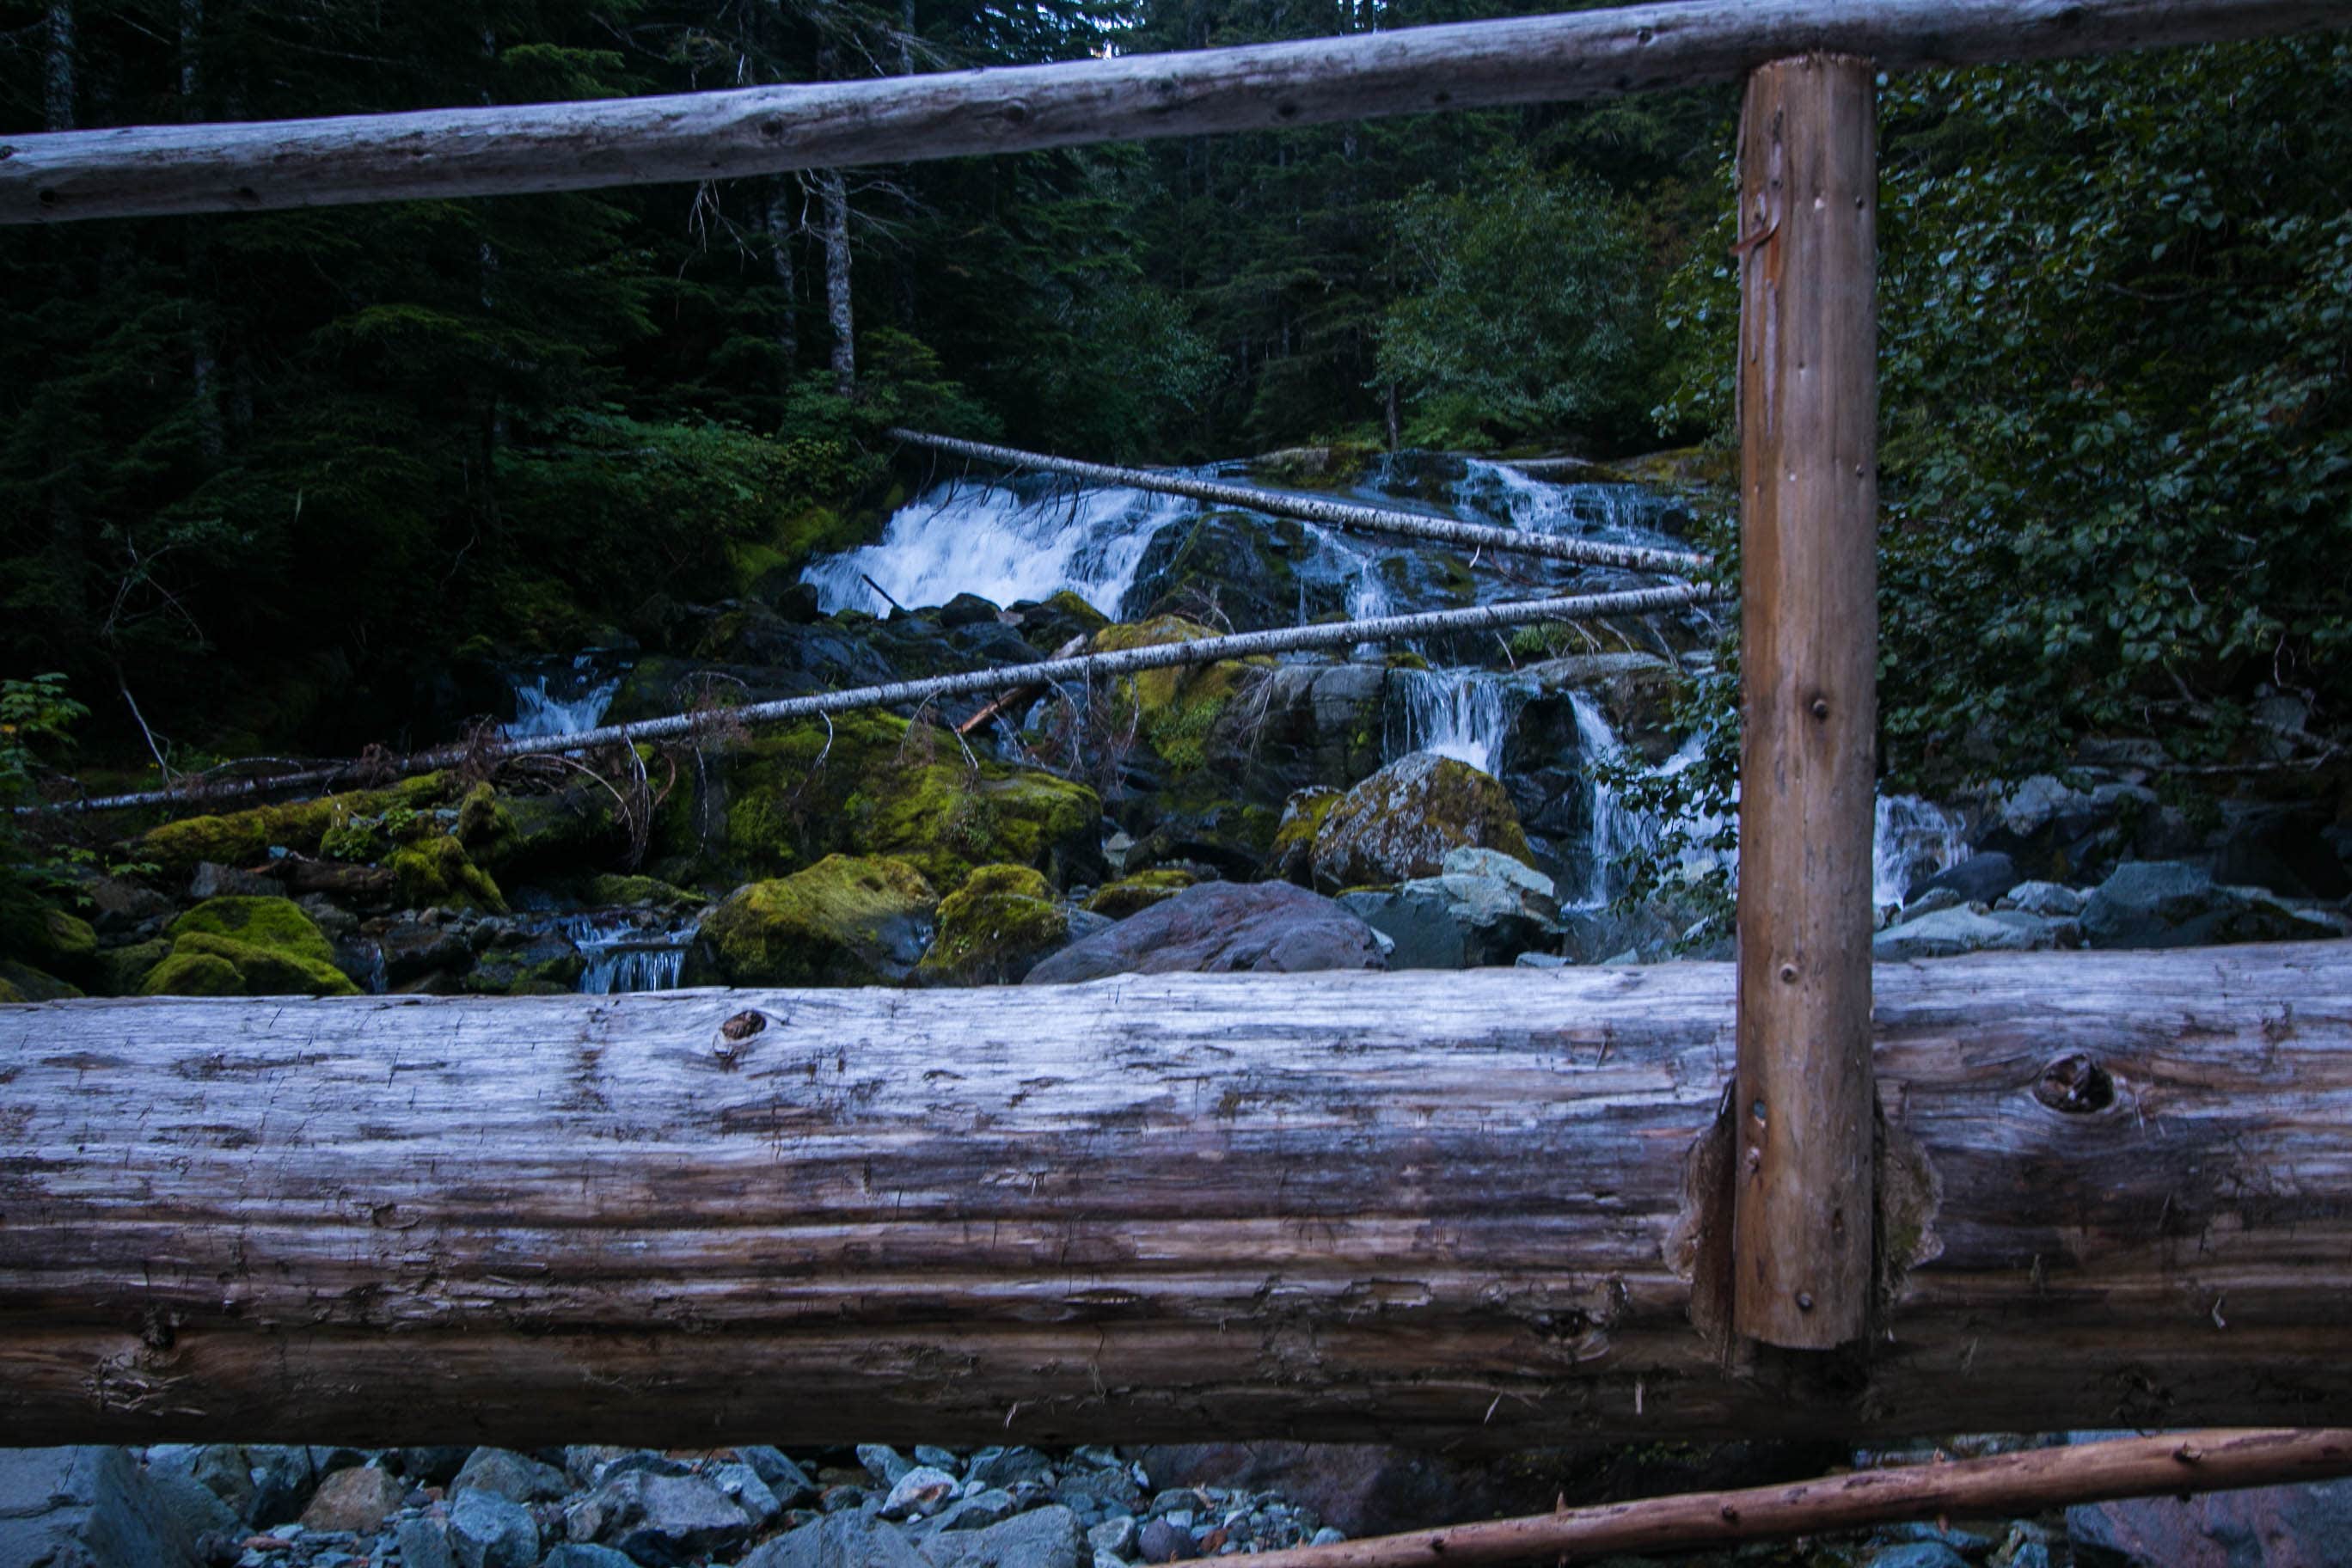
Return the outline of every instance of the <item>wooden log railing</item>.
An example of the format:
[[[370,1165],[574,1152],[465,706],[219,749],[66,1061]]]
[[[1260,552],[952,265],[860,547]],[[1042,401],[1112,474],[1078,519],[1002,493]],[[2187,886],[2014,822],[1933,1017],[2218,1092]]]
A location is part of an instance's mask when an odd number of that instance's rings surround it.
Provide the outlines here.
[[[1870,57],[1885,70],[2075,56],[2127,48],[2208,42],[2345,25],[2343,0],[1681,0],[1672,3],[1176,54],[683,95],[238,124],[131,127],[26,135],[0,143],[0,224],[588,189],[1013,152],[1117,141],[1281,128],[1377,116],[1609,97],[1739,79],[1758,65],[1819,50]]]
[[[2001,955],[1880,969],[1874,1033],[1885,1123],[1884,1326],[1868,1359],[1725,1351],[1721,1329],[1724,1145],[1710,1136],[1733,1061],[1731,965],[1426,974],[1131,976],[1084,985],[953,992],[701,992],[604,998],[76,1001],[0,1011],[0,1443],[191,1439],[695,1443],[905,1437],[981,1442],[1234,1436],[1539,1440],[2329,1420],[2352,1394],[2352,947],[2320,943],[2170,953]]]

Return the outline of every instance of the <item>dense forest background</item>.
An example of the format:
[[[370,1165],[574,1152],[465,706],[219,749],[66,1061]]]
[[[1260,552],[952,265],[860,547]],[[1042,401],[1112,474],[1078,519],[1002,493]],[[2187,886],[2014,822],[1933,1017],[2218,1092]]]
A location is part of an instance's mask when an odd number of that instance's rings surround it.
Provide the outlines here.
[[[1727,264],[1733,90],[614,193],[0,230],[0,745],[19,778],[32,762],[141,764],[152,741],[178,767],[252,751],[415,741],[455,662],[663,635],[669,616],[875,526],[891,482],[883,426],[906,420],[1093,457],[1190,461],[1307,442],[1563,449],[1603,457],[1724,439],[1735,300]],[[2065,760],[2086,736],[2158,734],[2185,780],[2335,778],[2352,687],[2352,234],[2341,161],[2352,140],[2352,45],[2321,37],[1894,79],[1884,88],[1885,765],[1927,787]],[[820,0],[463,0],[399,6],[359,0],[12,0],[0,6],[0,134],[138,122],[265,118],[666,91],[1020,63],[1455,21],[1514,8],[1454,0],[822,4]],[[1693,693],[1694,722],[1724,713],[1721,689]]]

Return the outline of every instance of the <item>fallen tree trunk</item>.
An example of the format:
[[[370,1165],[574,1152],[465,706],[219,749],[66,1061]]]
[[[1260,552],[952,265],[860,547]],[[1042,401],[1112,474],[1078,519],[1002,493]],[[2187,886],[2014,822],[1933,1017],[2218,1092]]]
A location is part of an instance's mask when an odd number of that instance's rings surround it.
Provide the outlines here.
[[[1116,678],[1146,670],[1420,637],[1462,635],[1546,622],[1575,622],[1688,608],[1715,598],[1711,584],[1679,585],[1478,605],[1456,609],[1223,635],[875,685],[609,725],[568,735],[498,739],[229,781],[14,807],[16,813],[100,811],[163,805],[215,806],[241,797],[418,773],[469,763],[530,753],[574,753],[609,745],[714,736],[718,744],[732,731],[871,707],[893,707],[1002,691],[1010,687]]]
[[[1712,558],[1703,553],[1663,550],[1517,530],[1146,469],[1095,463],[895,427],[887,433],[898,441],[1013,468],[1065,474],[1096,482],[1167,493],[1357,531],[1389,533],[1465,548],[1530,555],[1569,563],[1665,574],[1692,574],[1707,568]]]
[[[25,135],[0,145],[0,224],[601,188],[1034,150],[1114,141],[1271,129],[1384,115],[1591,99],[1733,80],[1768,60],[1822,50],[1872,57],[1886,70],[2084,55],[2134,47],[2209,42],[2343,25],[2342,0],[1690,0],[1609,10],[1522,17],[1194,52],[649,98],[446,110],[260,123],[134,127]]]
[[[208,1439],[578,1441],[1195,1439],[1202,1434],[1496,1442],[2327,1420],[2352,1395],[2352,945],[2323,943],[2172,952],[1999,955],[1879,969],[1874,1033],[1890,1156],[1882,1168],[1883,1310],[1865,1360],[1727,1352],[1691,1321],[1720,1322],[1721,1158],[1710,1134],[1733,1063],[1729,965],[1424,974],[1127,976],[1086,985],[956,992],[718,992],[561,998],[158,999],[0,1007],[0,1443]]]

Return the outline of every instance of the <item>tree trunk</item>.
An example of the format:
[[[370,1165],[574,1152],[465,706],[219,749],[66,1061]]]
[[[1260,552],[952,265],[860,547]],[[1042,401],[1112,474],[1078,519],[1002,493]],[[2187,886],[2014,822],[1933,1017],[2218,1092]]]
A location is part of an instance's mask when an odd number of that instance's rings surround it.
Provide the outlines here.
[[[821,171],[818,176],[824,217],[824,235],[828,323],[832,333],[831,363],[838,393],[846,397],[855,391],[856,378],[847,195],[843,175],[837,168]]]
[[[1869,1359],[1734,1357],[1691,1321],[1719,1322],[1734,973],[1728,964],[1437,974],[1130,975],[1095,984],[970,991],[720,992],[548,998],[155,999],[0,1008],[0,1442],[615,1440],[653,1446],[914,1438],[968,1443],[1265,1436],[1533,1442],[2313,1421],[2352,1400],[2352,944],[2200,951],[1996,955],[1882,969],[1874,1029],[1885,1113],[1884,1334]]]
[[[50,0],[47,9],[47,33],[44,79],[44,126],[51,132],[73,130],[75,124],[77,63],[76,22],[73,0]]]
[[[765,226],[770,241],[772,272],[781,295],[774,332],[784,383],[787,386],[797,365],[799,347],[797,319],[797,292],[792,241],[799,224],[792,208],[792,186],[782,179],[772,183],[765,212]]]

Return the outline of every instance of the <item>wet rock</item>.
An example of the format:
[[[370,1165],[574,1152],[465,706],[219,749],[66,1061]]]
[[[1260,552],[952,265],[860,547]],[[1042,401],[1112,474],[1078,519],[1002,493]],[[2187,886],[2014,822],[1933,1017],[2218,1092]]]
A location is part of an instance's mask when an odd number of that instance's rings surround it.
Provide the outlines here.
[[[532,931],[502,928],[478,953],[465,978],[465,990],[489,994],[563,993],[573,990],[585,968],[585,959],[576,945],[559,930]]]
[[[1948,957],[1977,951],[2040,951],[2062,946],[2059,927],[2053,922],[2015,910],[1980,912],[1969,908],[1947,908],[1878,931],[1872,940],[1872,957],[1884,963]]]
[[[341,1469],[326,1477],[299,1521],[306,1530],[373,1533],[399,1508],[407,1488],[388,1471],[372,1465]]]
[[[1000,616],[1000,606],[975,595],[962,593],[957,595],[938,611],[936,620],[942,628],[955,628],[983,623],[995,624]]]
[[[1026,978],[1029,984],[1057,984],[1094,979],[1115,973],[1253,971],[1291,973],[1327,969],[1379,969],[1384,966],[1373,931],[1360,919],[1329,900],[1285,882],[1242,884],[1213,882],[1192,887],[1045,960]]]
[[[453,1555],[461,1568],[533,1568],[539,1560],[541,1544],[539,1531],[530,1512],[520,1504],[492,1491],[478,1488],[457,1493],[449,1507],[447,1533]]]
[[[2333,928],[2302,918],[2264,890],[2218,885],[2203,868],[2183,862],[2141,861],[2123,865],[2095,889],[2084,905],[2081,922],[2092,947],[2113,949],[2165,948],[2270,941],[2310,940],[2339,934]]]
[[[1393,883],[1440,874],[1446,852],[1463,847],[1490,847],[1528,862],[1533,853],[1508,797],[1497,779],[1454,758],[1417,752],[1388,766],[1349,791],[1325,818],[1312,851],[1313,874],[1318,887],[1339,888]]]
[[[564,1471],[508,1449],[485,1447],[475,1448],[449,1486],[452,1498],[469,1489],[488,1490],[519,1504],[562,1499],[572,1487]]]
[[[257,897],[265,898],[282,896],[283,889],[258,873],[206,861],[197,864],[190,880],[187,896],[199,901],[227,896]]]
[[[935,1534],[920,1545],[920,1554],[934,1568],[1082,1568],[1092,1560],[1076,1515],[1066,1507],[1050,1506],[1036,1509],[987,1529]]]
[[[473,967],[474,952],[463,926],[437,911],[404,914],[362,924],[362,934],[375,944],[381,957],[383,980],[389,988],[400,991],[435,976],[458,977]]]
[[[2352,1542],[2352,1479],[2306,1484],[2204,1494],[2185,1498],[2158,1497],[2081,1505],[2066,1510],[2066,1532],[2079,1565],[2128,1564],[2132,1568],[2315,1568],[2344,1563],[2346,1542]]]
[[[794,876],[740,887],[706,916],[690,971],[738,985],[861,985],[895,984],[909,975],[929,944],[938,896],[921,874],[905,861],[835,855]]]
[[[1998,851],[1975,854],[1926,880],[1913,894],[1937,889],[1948,889],[1964,902],[1992,903],[2024,879],[2011,856]]]

